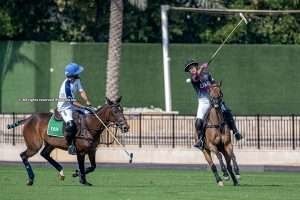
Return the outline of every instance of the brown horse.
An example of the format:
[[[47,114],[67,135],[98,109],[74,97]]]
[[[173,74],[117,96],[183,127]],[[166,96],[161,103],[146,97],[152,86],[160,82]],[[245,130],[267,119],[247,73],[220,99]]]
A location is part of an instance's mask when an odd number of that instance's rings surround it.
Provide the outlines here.
[[[226,161],[227,169],[235,186],[239,184],[231,166],[231,161],[233,157],[233,147],[231,141],[230,130],[227,124],[225,123],[221,109],[222,97],[223,96],[220,88],[220,84],[214,84],[210,87],[209,91],[211,106],[209,110],[206,118],[207,120],[205,132],[205,144],[203,152],[205,158],[210,166],[218,184],[218,185],[223,186],[223,182],[219,175],[216,167],[213,161],[211,156],[211,152],[215,153],[218,156],[222,153]]]
[[[54,167],[58,170],[60,178],[64,180],[63,167],[50,156],[50,153],[56,148],[67,150],[68,147],[65,138],[52,137],[47,135],[47,129],[48,123],[53,113],[39,113],[31,115],[31,116],[12,125],[8,125],[10,129],[24,123],[23,134],[27,149],[23,152],[20,155],[25,166],[29,178],[27,184],[28,185],[32,185],[34,181],[34,173],[28,161],[28,159],[36,154],[42,147],[44,142],[44,147],[40,154]],[[88,114],[86,115],[77,117],[76,123],[78,131],[75,137],[75,144],[77,152],[77,158],[79,169],[80,184],[91,185],[86,179],[86,175],[96,169],[95,155],[97,146],[99,143],[99,137],[105,127],[98,120],[94,114]],[[95,114],[107,125],[111,123],[115,123],[117,127],[121,129],[122,132],[126,132],[130,129],[123,114],[123,110],[120,105],[121,97],[115,101],[112,101],[106,98],[107,103],[97,110]],[[85,169],[84,163],[86,154],[88,154],[91,166]]]

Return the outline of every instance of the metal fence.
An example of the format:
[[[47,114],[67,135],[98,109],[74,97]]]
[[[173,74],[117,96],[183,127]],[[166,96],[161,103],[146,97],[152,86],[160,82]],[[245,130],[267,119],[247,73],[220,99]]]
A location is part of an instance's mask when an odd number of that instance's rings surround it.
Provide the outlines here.
[[[195,141],[194,116],[185,115],[185,116],[173,114],[125,114],[130,127],[129,133],[124,134],[118,133],[117,136],[123,144],[137,146],[141,148],[146,147],[159,147],[182,148],[191,148]],[[237,126],[244,137],[244,139],[238,142],[233,138],[233,143],[235,148],[244,149],[291,149],[295,150],[300,149],[300,116],[291,115],[289,116],[275,116],[257,115],[255,116],[236,116]],[[6,128],[7,124],[24,118],[30,115],[26,114],[0,114],[0,143],[10,144],[14,145],[18,143],[24,143],[22,132],[22,126],[9,130]],[[103,133],[101,139],[105,146],[116,145],[108,133]]]

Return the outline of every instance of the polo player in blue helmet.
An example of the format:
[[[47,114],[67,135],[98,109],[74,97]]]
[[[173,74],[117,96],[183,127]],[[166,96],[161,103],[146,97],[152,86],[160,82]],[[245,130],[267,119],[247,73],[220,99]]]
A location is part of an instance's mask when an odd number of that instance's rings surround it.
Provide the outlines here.
[[[191,60],[186,63],[185,68],[185,72],[189,72],[191,79],[191,83],[197,94],[198,100],[198,107],[195,125],[198,137],[198,142],[193,146],[203,151],[204,143],[204,135],[205,131],[204,122],[204,118],[210,106],[209,95],[209,86],[215,83],[215,81],[212,76],[209,72],[207,63],[201,64],[193,60]],[[232,131],[237,141],[243,138],[243,137],[239,132],[237,128],[230,109],[226,106],[223,100],[221,107],[224,119]]]
[[[79,74],[85,69],[76,63],[69,63],[65,68],[65,74],[66,78],[61,85],[59,93],[59,100],[57,106],[57,110],[61,115],[66,124],[65,131],[66,129],[66,138],[68,146],[68,150],[69,154],[76,155],[76,149],[73,141],[77,131],[76,125],[73,119],[72,115],[73,111],[80,111],[84,113],[88,111],[75,99],[75,95],[78,93],[88,106],[90,105],[90,101],[88,99],[87,95],[82,86],[80,81]]]

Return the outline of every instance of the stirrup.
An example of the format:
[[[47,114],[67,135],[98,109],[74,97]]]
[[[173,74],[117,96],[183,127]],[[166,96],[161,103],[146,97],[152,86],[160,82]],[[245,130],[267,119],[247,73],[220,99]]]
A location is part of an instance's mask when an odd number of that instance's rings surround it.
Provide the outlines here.
[[[71,155],[76,155],[77,154],[75,145],[72,143],[72,144],[68,146],[68,153]]]

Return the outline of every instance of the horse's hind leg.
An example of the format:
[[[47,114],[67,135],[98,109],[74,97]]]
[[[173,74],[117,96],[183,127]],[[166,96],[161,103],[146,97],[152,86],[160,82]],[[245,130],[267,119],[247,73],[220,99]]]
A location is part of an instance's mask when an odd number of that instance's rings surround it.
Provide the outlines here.
[[[28,160],[29,157],[31,157],[37,153],[39,149],[33,150],[32,150],[28,148],[25,151],[20,154],[20,156],[27,172],[28,176],[27,186],[28,184],[29,186],[33,185],[35,175],[34,174],[31,166]]]
[[[95,150],[91,150],[88,154],[91,165],[91,166],[85,169],[85,174],[87,174],[94,171],[96,167],[95,154],[96,156],[96,148]],[[79,170],[75,170],[75,171],[72,176],[75,177],[79,176]]]
[[[233,170],[232,167],[231,162],[233,155],[232,145],[230,148],[230,145],[226,147],[224,152],[224,156],[226,161],[227,167],[227,169],[231,177],[235,187],[236,186],[238,185],[238,182],[234,173],[233,174]]]
[[[227,180],[225,181],[229,180],[229,175],[227,171],[226,166],[223,161],[222,155],[219,151],[216,155],[219,161],[221,169],[223,173],[224,180]]]
[[[46,159],[59,173],[59,176],[61,180],[64,180],[65,177],[63,171],[63,167],[50,156],[51,152],[55,149],[54,148],[53,146],[48,144],[49,143],[45,143],[45,146],[41,152],[40,155]]]
[[[210,166],[213,173],[215,177],[216,181],[217,182],[219,186],[223,186],[223,184],[222,180],[219,175],[217,169],[217,168],[213,162],[212,160],[211,153],[211,152],[207,150],[203,150],[203,155],[204,153],[205,158],[207,161],[209,165]]]

